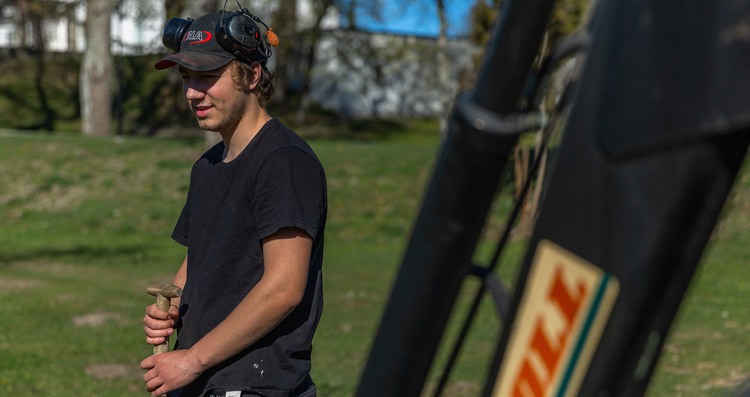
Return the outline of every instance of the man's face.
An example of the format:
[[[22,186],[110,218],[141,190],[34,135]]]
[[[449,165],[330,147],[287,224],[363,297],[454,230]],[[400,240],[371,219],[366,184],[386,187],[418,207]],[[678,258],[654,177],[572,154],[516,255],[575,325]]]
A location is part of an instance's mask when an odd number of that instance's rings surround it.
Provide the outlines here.
[[[180,67],[179,71],[183,80],[183,91],[191,109],[195,115],[200,127],[205,130],[223,133],[232,133],[238,126],[245,115],[250,103],[250,96],[243,94],[233,80],[230,65],[215,70],[203,72],[199,72]]]

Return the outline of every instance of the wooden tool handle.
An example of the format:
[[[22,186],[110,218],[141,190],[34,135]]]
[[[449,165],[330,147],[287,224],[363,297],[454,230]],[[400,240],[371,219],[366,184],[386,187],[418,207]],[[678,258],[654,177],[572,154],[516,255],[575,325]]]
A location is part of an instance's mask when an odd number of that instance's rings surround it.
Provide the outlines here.
[[[146,292],[151,295],[156,296],[156,305],[158,309],[165,312],[169,311],[171,304],[171,298],[176,297],[180,297],[182,293],[182,289],[176,285],[170,284],[152,284],[146,287]],[[166,353],[169,348],[169,342],[168,337],[165,337],[165,342],[159,345],[155,345],[153,350],[155,355],[156,354]],[[160,397],[167,397],[167,395],[165,394]]]
[[[156,295],[156,305],[158,309],[165,312],[169,311],[171,304],[171,300],[165,297],[160,294]],[[165,342],[161,344],[154,346],[154,354],[158,354],[167,352],[169,348],[169,341],[168,337],[165,337]]]

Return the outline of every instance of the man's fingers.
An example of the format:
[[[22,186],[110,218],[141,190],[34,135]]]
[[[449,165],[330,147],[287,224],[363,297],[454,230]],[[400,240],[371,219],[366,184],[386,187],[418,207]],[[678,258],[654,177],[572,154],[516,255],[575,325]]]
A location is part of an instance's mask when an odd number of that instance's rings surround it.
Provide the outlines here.
[[[144,327],[157,331],[164,331],[168,330],[171,331],[174,327],[174,320],[157,320],[147,317],[143,319]]]
[[[152,373],[150,370],[154,368],[153,357],[153,355],[148,357],[141,361],[140,366],[143,369],[149,371],[143,374],[144,381],[148,382],[151,379],[155,377],[155,373]]]
[[[161,320],[166,320],[172,318],[169,311],[163,311],[153,304],[146,308],[146,317],[149,317]],[[172,307],[170,307],[171,312]]]
[[[179,309],[176,305],[171,305],[169,311],[168,310],[169,315],[173,318],[178,318],[179,316]]]
[[[148,337],[147,335],[146,339],[146,343],[153,346],[161,345],[165,343],[167,341],[165,337]]]
[[[152,394],[150,395],[158,397],[166,394],[167,389],[164,385],[158,378],[155,378],[150,381],[146,383],[146,390]]]
[[[165,395],[170,390],[165,386],[163,385],[158,388],[158,389],[153,391],[152,394],[153,397],[159,397]]]
[[[159,397],[166,394],[169,390],[169,389],[161,378],[159,378],[157,374],[151,359],[147,358],[141,362],[141,367],[144,369],[150,369],[144,374],[143,378],[146,383],[146,391],[150,392],[152,396]]]
[[[168,337],[172,335],[175,331],[171,328],[163,329],[154,329],[144,326],[144,332],[146,335],[146,342],[151,345],[158,345],[162,344],[166,342]]]

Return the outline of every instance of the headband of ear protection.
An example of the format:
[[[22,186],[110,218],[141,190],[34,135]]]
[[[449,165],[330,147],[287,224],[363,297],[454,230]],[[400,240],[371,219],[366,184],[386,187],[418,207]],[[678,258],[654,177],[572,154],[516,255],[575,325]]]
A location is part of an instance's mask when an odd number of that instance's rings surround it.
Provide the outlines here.
[[[264,22],[245,8],[240,8],[240,10],[229,13],[225,10],[221,11],[221,19],[215,29],[214,36],[217,42],[224,50],[233,55],[239,60],[247,63],[258,62],[265,64],[272,54],[271,46],[277,46],[278,38]],[[180,51],[181,44],[194,19],[171,18],[166,25],[162,37],[162,41],[165,47],[176,53]]]

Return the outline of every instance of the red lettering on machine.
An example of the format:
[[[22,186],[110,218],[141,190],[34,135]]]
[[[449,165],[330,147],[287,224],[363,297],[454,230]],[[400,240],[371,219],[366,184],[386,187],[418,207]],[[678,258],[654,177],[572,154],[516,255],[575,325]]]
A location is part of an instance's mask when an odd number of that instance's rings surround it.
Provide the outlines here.
[[[610,314],[619,293],[619,284],[613,276],[550,241],[543,240],[539,243],[525,283],[522,297],[494,386],[493,397],[572,397],[576,395]]]
[[[562,355],[569,341],[576,317],[579,312],[587,292],[585,282],[578,282],[575,287],[570,288],[563,279],[561,266],[557,265],[555,269],[555,273],[552,284],[549,288],[548,303],[553,304],[564,320],[563,325],[558,334],[550,337],[545,330],[545,316],[538,316],[530,343],[520,371],[515,380],[513,390],[513,397],[523,397],[528,396],[541,397],[556,371]],[[545,373],[540,375],[532,364],[532,356],[536,357],[543,365]]]

